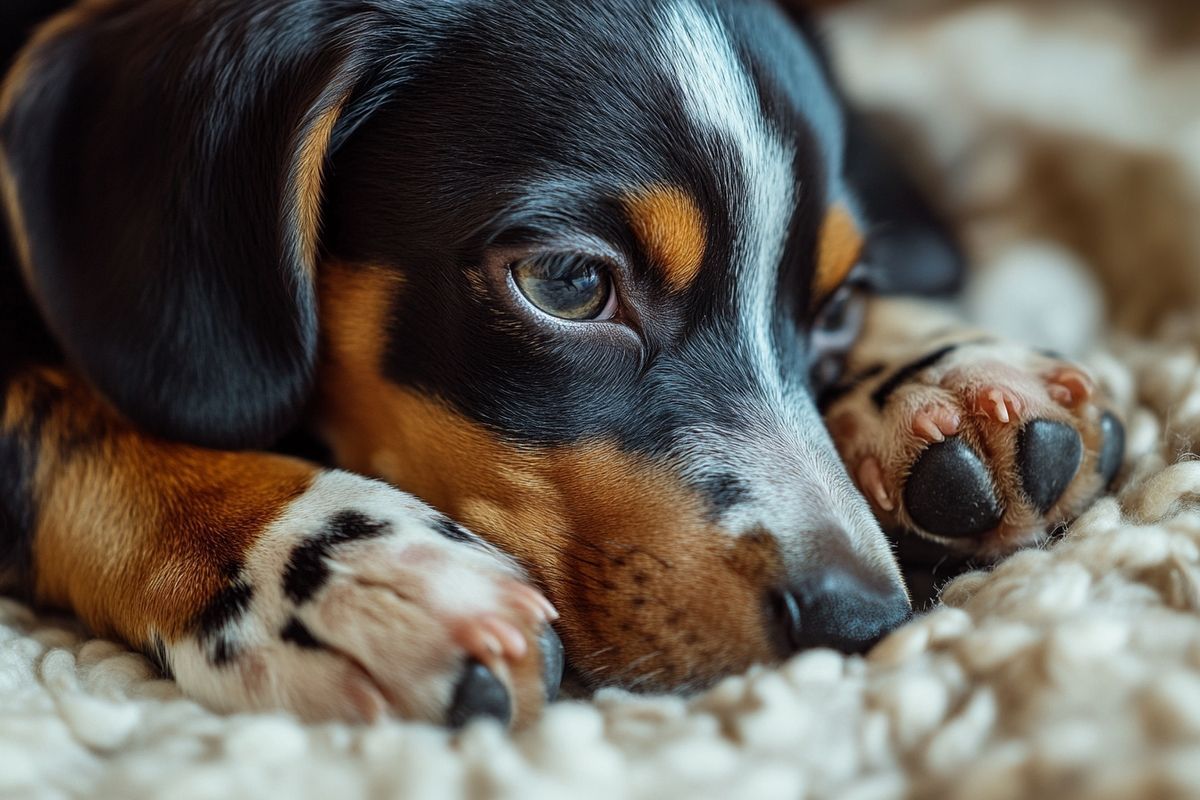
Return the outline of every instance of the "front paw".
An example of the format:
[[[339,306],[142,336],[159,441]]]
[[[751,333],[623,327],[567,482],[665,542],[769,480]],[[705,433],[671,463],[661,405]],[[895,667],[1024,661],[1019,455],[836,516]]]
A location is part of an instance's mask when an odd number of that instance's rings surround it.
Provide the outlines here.
[[[859,487],[886,525],[912,531],[960,551],[992,559],[1042,540],[1050,529],[1077,516],[1112,482],[1121,466],[1125,444],[1122,424],[1093,380],[1081,369],[1054,356],[999,342],[977,340],[937,347],[907,364],[880,370],[837,400],[826,412],[832,434]]]
[[[307,720],[372,721],[388,715],[458,725],[480,715],[518,724],[533,718],[557,688],[561,673],[561,649],[549,626],[558,616],[547,599],[525,583],[514,563],[456,524],[416,500],[379,483],[337,472],[324,474],[270,526],[241,560],[225,567],[225,587],[198,612],[190,632],[167,642],[161,635],[151,637],[152,650],[188,694],[222,711],[286,709]]]

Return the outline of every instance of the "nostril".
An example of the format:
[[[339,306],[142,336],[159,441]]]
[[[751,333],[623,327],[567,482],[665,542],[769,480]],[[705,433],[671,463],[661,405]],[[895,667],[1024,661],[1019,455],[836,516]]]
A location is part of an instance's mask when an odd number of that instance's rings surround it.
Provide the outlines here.
[[[840,570],[830,569],[810,578],[770,591],[767,600],[768,618],[774,645],[779,653],[785,657],[805,649],[826,647],[845,653],[860,653],[867,650],[889,632],[909,619],[912,611],[907,596],[897,588],[877,589]]]

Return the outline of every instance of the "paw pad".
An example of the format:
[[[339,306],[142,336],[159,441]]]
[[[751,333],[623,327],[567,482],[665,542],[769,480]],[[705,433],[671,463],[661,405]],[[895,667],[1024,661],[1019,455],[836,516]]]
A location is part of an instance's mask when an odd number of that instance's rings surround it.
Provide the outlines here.
[[[1055,505],[1071,483],[1078,471],[1084,456],[1082,439],[1074,428],[1065,423],[1039,419],[1028,423],[1020,433],[1017,448],[1017,462],[1023,487],[1034,509],[1044,514]]]
[[[914,464],[905,489],[905,502],[909,515],[923,529],[933,535],[948,538],[963,538],[979,536],[997,527],[1003,517],[1003,510],[996,496],[988,469],[980,457],[962,439],[955,437],[929,447]]]

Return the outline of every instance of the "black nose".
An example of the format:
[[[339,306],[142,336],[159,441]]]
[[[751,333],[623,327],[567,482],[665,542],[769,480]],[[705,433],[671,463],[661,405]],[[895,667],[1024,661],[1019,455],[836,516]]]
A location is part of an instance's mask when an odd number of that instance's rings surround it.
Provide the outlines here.
[[[891,584],[862,577],[857,571],[838,565],[817,570],[787,586],[771,592],[768,599],[768,613],[778,651],[784,656],[809,648],[826,647],[846,653],[862,653],[911,616],[911,607],[905,592]]]

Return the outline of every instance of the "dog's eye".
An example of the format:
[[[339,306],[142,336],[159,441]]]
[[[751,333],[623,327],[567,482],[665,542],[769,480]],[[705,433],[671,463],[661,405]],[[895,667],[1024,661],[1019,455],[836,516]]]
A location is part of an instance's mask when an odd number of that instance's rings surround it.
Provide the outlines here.
[[[857,287],[847,285],[841,287],[825,304],[818,314],[814,324],[814,330],[825,332],[835,332],[843,330],[850,323],[853,306],[859,299]]]
[[[616,293],[609,267],[598,259],[575,253],[555,253],[533,256],[517,262],[511,267],[514,282],[526,299],[538,309],[551,316],[569,321],[598,321],[612,318],[616,311]]]
[[[845,365],[845,360],[864,323],[866,304],[866,296],[862,287],[849,283],[840,288],[825,304],[813,321],[810,333],[810,367],[812,376],[817,386],[829,386],[839,378]]]

